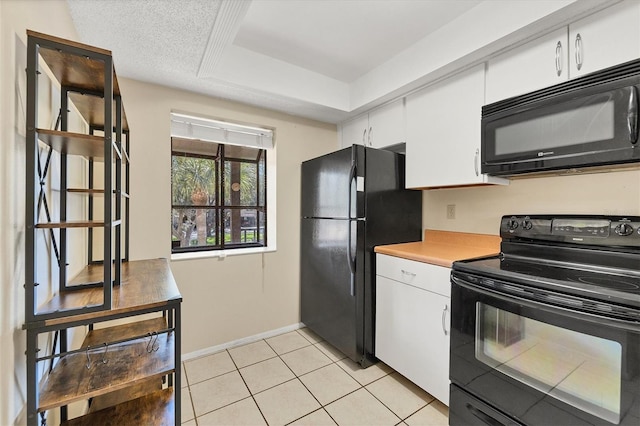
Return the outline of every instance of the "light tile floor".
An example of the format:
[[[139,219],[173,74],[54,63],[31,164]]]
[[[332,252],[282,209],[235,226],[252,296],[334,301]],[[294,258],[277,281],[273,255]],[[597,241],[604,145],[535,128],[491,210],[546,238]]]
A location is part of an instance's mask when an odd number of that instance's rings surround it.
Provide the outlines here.
[[[308,329],[301,329],[183,363],[182,424],[187,426],[240,425],[340,425],[412,425],[448,425],[448,407],[381,362],[363,370]]]

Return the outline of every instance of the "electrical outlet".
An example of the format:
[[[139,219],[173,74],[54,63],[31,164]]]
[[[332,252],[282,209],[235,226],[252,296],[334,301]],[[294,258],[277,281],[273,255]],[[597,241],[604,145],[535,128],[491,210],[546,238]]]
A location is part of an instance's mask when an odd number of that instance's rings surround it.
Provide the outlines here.
[[[456,206],[455,204],[451,204],[446,206],[446,211],[447,219],[455,219],[455,210]]]

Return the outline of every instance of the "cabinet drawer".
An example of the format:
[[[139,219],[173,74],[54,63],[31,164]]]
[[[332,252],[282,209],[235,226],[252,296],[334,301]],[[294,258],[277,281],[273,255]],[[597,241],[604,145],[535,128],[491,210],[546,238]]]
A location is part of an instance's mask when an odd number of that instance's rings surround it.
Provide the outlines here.
[[[382,254],[377,254],[376,263],[376,275],[382,276],[393,280],[443,295],[450,298],[450,268],[410,260]]]

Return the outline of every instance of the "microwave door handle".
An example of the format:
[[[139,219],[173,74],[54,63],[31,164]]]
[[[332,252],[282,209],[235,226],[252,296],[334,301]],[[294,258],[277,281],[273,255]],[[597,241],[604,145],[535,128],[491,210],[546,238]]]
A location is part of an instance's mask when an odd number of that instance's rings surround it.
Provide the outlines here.
[[[636,144],[638,140],[638,95],[636,86],[630,86],[629,102],[627,116],[627,123],[629,135],[629,140],[631,144]]]

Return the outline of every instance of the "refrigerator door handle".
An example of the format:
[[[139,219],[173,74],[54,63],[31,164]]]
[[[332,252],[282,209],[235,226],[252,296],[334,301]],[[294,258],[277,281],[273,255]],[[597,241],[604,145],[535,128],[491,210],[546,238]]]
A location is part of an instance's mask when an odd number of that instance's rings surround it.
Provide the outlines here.
[[[357,179],[356,162],[352,160],[352,165],[351,165],[349,177],[348,208],[348,213],[347,218],[352,219],[353,218],[352,213],[352,207],[354,183]],[[356,210],[356,216],[357,214],[357,208]]]
[[[354,223],[357,231],[357,221],[353,220],[349,220],[349,230],[347,254],[350,273],[350,294],[353,298],[355,295],[355,277],[356,269],[355,258],[352,254],[352,232]]]

